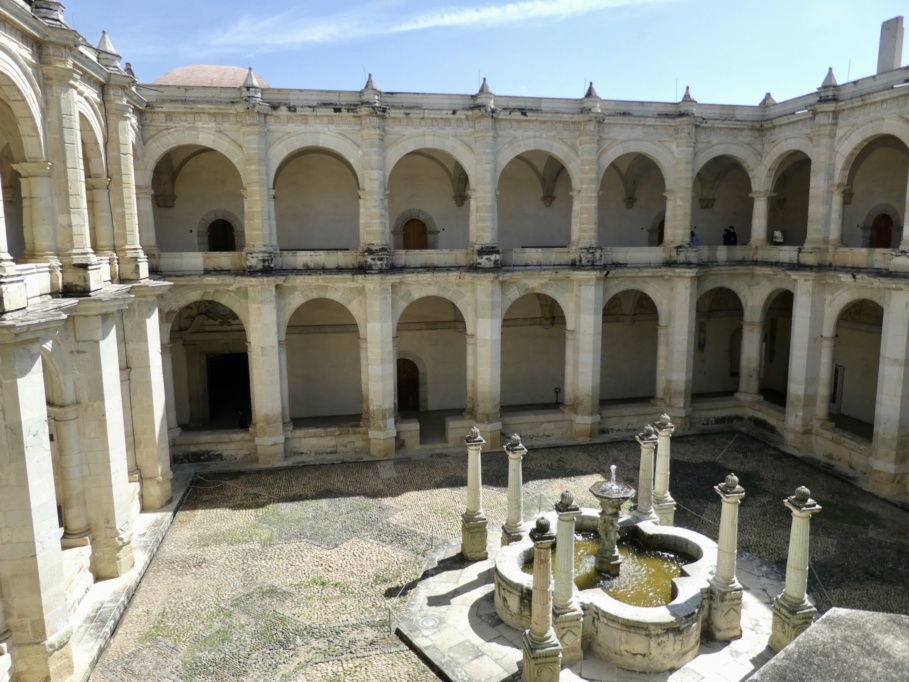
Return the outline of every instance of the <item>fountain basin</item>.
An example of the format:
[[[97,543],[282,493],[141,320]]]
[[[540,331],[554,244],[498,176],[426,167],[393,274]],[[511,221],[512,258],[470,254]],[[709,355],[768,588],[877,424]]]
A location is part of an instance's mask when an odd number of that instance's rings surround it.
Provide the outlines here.
[[[648,607],[633,606],[614,599],[599,588],[574,591],[584,614],[582,638],[585,648],[598,657],[627,669],[642,672],[661,672],[681,667],[696,656],[700,642],[701,631],[708,616],[709,579],[716,565],[716,543],[703,535],[689,530],[626,518],[620,521],[620,537],[634,541],[646,549],[674,552],[692,559],[682,567],[682,575],[672,580],[672,600],[666,606]],[[522,630],[530,626],[532,599],[532,576],[522,572],[522,566],[533,557],[533,543],[525,536],[520,541],[501,548],[496,559],[495,584],[495,607],[500,618],[510,626]],[[596,532],[599,522],[600,510],[584,508],[576,523],[576,532]],[[555,513],[547,514],[553,526],[557,521]]]

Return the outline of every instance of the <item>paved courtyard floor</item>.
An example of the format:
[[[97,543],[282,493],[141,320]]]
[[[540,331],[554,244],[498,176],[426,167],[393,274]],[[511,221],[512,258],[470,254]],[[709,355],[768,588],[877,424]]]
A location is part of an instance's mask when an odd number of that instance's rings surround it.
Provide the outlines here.
[[[207,473],[197,478],[91,679],[96,682],[339,680],[436,680],[435,674],[391,632],[405,613],[430,556],[458,538],[466,494],[466,453],[414,459],[273,469],[244,473]],[[721,505],[713,487],[733,470],[747,492],[740,511],[739,548],[783,575],[791,518],[781,501],[799,485],[807,485],[824,510],[812,520],[810,594],[822,612],[834,606],[909,614],[909,514],[831,474],[739,433],[673,438],[671,492],[679,504],[676,523],[715,538]],[[528,519],[552,505],[563,489],[571,489],[582,506],[595,506],[587,490],[614,462],[620,479],[636,484],[640,448],[632,441],[533,450],[524,460],[524,505]],[[483,455],[484,503],[491,529],[505,520],[507,460],[501,451]]]

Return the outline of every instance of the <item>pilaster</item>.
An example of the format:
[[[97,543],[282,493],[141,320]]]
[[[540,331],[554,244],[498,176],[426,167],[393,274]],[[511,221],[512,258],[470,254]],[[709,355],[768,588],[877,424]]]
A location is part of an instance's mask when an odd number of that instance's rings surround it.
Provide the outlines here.
[[[673,414],[686,413],[690,409],[696,327],[697,273],[693,270],[685,270],[666,277],[665,284],[671,290],[668,298],[670,307],[668,336],[665,350],[672,355],[666,359],[666,388],[665,399]]]
[[[256,111],[247,111],[244,106],[243,114],[242,137],[245,164],[244,175],[244,213],[245,251],[248,271],[265,273],[273,271],[275,254],[278,250],[276,231],[270,208],[270,194],[268,186],[266,116]]]
[[[476,109],[470,115],[474,123],[474,158],[475,162],[474,177],[470,177],[470,218],[468,248],[473,254],[474,265],[479,268],[501,267],[501,255],[498,245],[497,222],[497,177],[496,154],[496,127],[493,113],[484,109]]]
[[[366,309],[367,363],[361,370],[368,373],[369,424],[370,454],[375,457],[384,457],[393,455],[395,451],[395,395],[396,359],[394,350],[391,284],[386,281],[366,280],[365,285]]]
[[[763,324],[760,320],[744,319],[742,326],[742,338],[740,354],[740,366],[739,389],[735,396],[741,400],[758,400],[762,399],[760,392],[760,378],[762,359]],[[752,312],[750,308],[746,313],[760,314],[760,309]]]
[[[587,121],[583,122],[579,139],[580,165],[580,175],[576,195],[573,200],[571,248],[576,251],[577,265],[586,266],[599,265],[602,261],[598,240],[599,153],[600,141],[600,133],[599,114],[592,113]]]
[[[9,252],[6,231],[6,221],[2,201],[0,201],[0,314],[27,307],[27,293],[23,277],[17,273],[15,263]]]
[[[500,281],[485,277],[474,281],[474,289],[476,300],[476,337],[475,346],[476,360],[474,365],[476,392],[476,420],[482,436],[492,449],[499,446],[502,426],[500,408],[501,374],[500,369],[501,353],[502,305]]]
[[[692,194],[694,171],[693,165],[696,136],[696,123],[691,117],[678,120],[675,130],[675,164],[673,169],[671,187],[667,187],[666,198],[666,213],[664,231],[664,252],[670,257],[674,257],[674,248],[689,244],[689,233],[691,228]]]
[[[846,187],[836,185],[837,181],[835,176],[837,163],[836,150],[837,119],[835,102],[819,102],[815,105],[812,132],[812,148],[810,178],[806,247],[814,248],[827,244],[835,247],[841,245],[842,221],[842,192]]]
[[[573,366],[567,369],[575,376],[574,385],[574,437],[580,439],[591,439],[599,433],[600,412],[599,407],[600,387],[602,331],[603,289],[602,281],[598,275],[586,275],[575,278],[576,316],[577,332],[574,336],[575,348]]]
[[[272,279],[263,279],[247,286],[249,327],[247,331],[249,340],[248,348],[251,388],[254,439],[257,459],[262,464],[275,464],[284,460],[285,447],[278,339],[276,293],[276,281]]]
[[[366,270],[386,270],[390,265],[391,236],[388,224],[385,167],[385,130],[384,111],[381,107],[360,106],[360,146],[363,162],[363,178],[364,184],[360,194],[360,268]]]
[[[819,399],[821,383],[821,367],[833,361],[822,360],[822,342],[821,338],[825,308],[825,288],[823,280],[814,274],[797,274],[793,308],[786,410],[786,438],[789,445],[800,447],[806,433],[821,409],[826,410],[825,400]]]

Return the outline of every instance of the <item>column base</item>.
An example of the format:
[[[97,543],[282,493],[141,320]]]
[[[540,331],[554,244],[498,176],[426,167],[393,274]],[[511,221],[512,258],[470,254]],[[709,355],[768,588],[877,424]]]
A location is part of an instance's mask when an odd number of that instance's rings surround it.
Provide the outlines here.
[[[61,539],[61,547],[65,549],[79,547],[83,547],[91,545],[92,535],[90,528],[85,530],[72,532],[65,531]]]
[[[379,458],[392,457],[395,453],[396,430],[386,431],[375,431],[371,430],[368,432],[370,451],[370,455]]]
[[[666,499],[657,500],[656,498],[653,503],[653,508],[659,520],[659,524],[663,526],[674,526],[674,516],[677,505],[675,501],[671,496],[667,495]]]
[[[536,642],[531,635],[531,630],[525,631],[522,641],[523,659],[522,682],[556,682],[559,678],[561,665],[562,649],[551,627],[545,638],[542,642]]]
[[[583,612],[578,607],[560,613],[554,610],[553,617],[553,626],[557,637],[562,647],[562,664],[570,665],[583,660],[582,638]]]
[[[27,292],[25,282],[23,277],[16,272],[0,275],[0,314],[23,309],[27,307]]]
[[[730,641],[741,638],[742,634],[741,621],[743,588],[737,582],[729,586],[717,585],[711,581],[710,585],[711,597],[709,611],[709,632],[712,638],[718,641]]]
[[[659,524],[659,518],[653,508],[648,512],[643,512],[636,509],[630,514],[633,518],[639,521],[650,521],[654,523]]]
[[[126,538],[100,539],[95,532],[92,544],[91,563],[91,570],[97,580],[102,580],[119,577],[130,571],[134,565],[134,557],[131,536],[127,535]]]
[[[284,461],[285,455],[285,442],[283,438],[277,439],[272,438],[264,439],[256,438],[254,446],[258,462],[265,465],[278,464]]]
[[[504,546],[521,540],[525,535],[527,530],[526,526],[523,522],[510,528],[509,526],[503,524],[501,535],[501,545]]]
[[[16,644],[13,672],[17,681],[24,682],[65,682],[71,679],[74,671],[73,655],[69,639],[72,633],[71,628],[67,628],[62,646],[58,646],[50,640],[44,643],[32,644]],[[53,638],[58,639],[60,634]]]
[[[790,604],[783,594],[774,599],[772,607],[772,630],[768,645],[774,652],[778,652],[782,649],[810,626],[817,612],[816,608],[806,600],[798,604]]]
[[[168,472],[167,476],[158,477],[153,479],[142,479],[142,508],[146,510],[152,510],[162,508],[171,502],[173,498],[171,481],[173,477],[172,473]]]
[[[488,559],[487,545],[488,539],[488,521],[484,515],[476,516],[468,516],[465,512],[462,516],[462,523],[461,528],[462,538],[461,553],[466,561],[479,561]]]
[[[576,439],[588,440],[597,436],[599,432],[599,423],[601,418],[598,413],[594,415],[575,415],[573,419],[573,434]]]
[[[90,262],[76,262],[63,265],[63,290],[66,295],[88,295],[103,288],[102,267],[94,256]]]
[[[149,268],[148,259],[142,249],[130,249],[117,254],[118,262],[117,267],[120,281],[140,281],[148,278],[149,274]]]

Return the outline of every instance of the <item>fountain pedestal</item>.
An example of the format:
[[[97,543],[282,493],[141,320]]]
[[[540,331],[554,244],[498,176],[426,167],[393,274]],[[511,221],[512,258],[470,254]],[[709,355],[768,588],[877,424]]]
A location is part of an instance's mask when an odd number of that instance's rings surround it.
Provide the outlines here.
[[[630,486],[616,482],[615,474],[616,466],[611,465],[611,481],[602,481],[593,485],[589,490],[598,500],[602,508],[599,524],[600,546],[596,558],[595,565],[597,572],[612,576],[619,576],[621,559],[617,546],[619,531],[619,515],[622,504],[635,495],[635,491]]]

